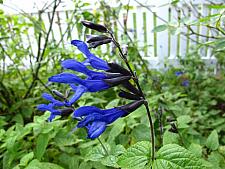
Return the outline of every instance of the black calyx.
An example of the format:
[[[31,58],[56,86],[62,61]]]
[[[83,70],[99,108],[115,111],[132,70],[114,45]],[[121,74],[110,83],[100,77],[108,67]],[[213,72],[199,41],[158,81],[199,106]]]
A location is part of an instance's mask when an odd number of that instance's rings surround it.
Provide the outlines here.
[[[109,85],[112,86],[116,86],[130,80],[131,76],[120,76],[118,77],[107,79],[102,80]]]
[[[110,43],[112,40],[112,38],[104,35],[86,35],[87,43],[89,44],[89,48],[95,48],[101,45]]]
[[[121,90],[118,95],[119,95],[119,97],[131,100],[140,100],[143,99],[139,96],[132,93],[127,92],[123,90]]]
[[[112,38],[105,35],[86,35],[86,42],[88,43],[100,41],[110,39],[111,41]]]
[[[86,20],[80,22],[86,27],[94,30],[95,30],[99,32],[103,32],[104,33],[108,32],[108,31],[106,27],[102,25],[93,23],[89,21],[84,21]]]
[[[126,81],[122,83],[123,87],[125,88],[134,94],[139,96],[142,97],[142,96],[138,89],[128,81]]]
[[[127,76],[131,76],[131,73],[129,71],[118,64],[116,63],[108,63],[108,64],[110,68],[111,69],[106,72],[116,73],[120,73]]]
[[[107,77],[107,79],[113,78],[117,77],[124,76],[123,74],[119,73],[115,73],[105,72],[105,74]]]
[[[130,113],[134,111],[139,108],[142,104],[144,104],[145,101],[143,100],[137,100],[139,101],[135,101],[126,105],[119,107],[118,108],[127,112]]]
[[[74,110],[73,108],[66,108],[58,110],[62,113],[61,114],[62,117],[66,117],[70,115]]]

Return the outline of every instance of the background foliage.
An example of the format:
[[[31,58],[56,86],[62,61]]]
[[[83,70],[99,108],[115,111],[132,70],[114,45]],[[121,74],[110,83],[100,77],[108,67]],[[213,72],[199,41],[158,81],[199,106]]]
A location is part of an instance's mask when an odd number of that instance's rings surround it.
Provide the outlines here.
[[[46,122],[49,114],[36,111],[35,106],[44,101],[40,97],[42,92],[57,88],[63,91],[67,90],[61,86],[46,86],[48,77],[61,71],[60,61],[69,58],[82,58],[82,54],[76,54],[73,48],[65,49],[59,42],[63,40],[55,41],[49,38],[52,26],[45,25],[41,17],[42,10],[37,17],[23,13],[19,15],[6,15],[4,11],[0,11],[0,18],[1,22],[0,29],[1,52],[0,91],[0,163],[2,169],[20,168],[34,169],[57,169],[66,168],[71,169],[78,168],[82,169],[95,168],[149,168],[150,144],[149,128],[144,108],[140,108],[129,116],[118,120],[108,128],[101,138],[109,153],[107,156],[97,140],[87,140],[85,130],[80,129],[73,132],[76,121],[62,117],[50,123]],[[139,51],[144,49],[137,48],[133,40],[129,38],[124,27],[124,34],[123,43],[129,45],[129,59],[139,75],[141,84],[150,103],[151,110],[154,117],[154,123],[156,134],[157,156],[153,168],[208,168],[223,169],[225,165],[225,79],[224,63],[225,49],[224,25],[219,25],[217,21],[224,19],[224,6],[211,5],[212,8],[219,9],[217,17],[210,15],[205,18],[200,18],[193,23],[181,23],[178,27],[171,27],[175,29],[184,26],[190,27],[197,24],[211,26],[218,32],[217,37],[205,43],[200,43],[190,50],[189,54],[180,60],[180,66],[176,68],[168,65],[165,70],[146,70],[147,61],[142,60]],[[74,11],[75,23],[68,19],[68,25],[75,26],[83,33],[87,31],[81,26],[80,21],[84,19],[97,22],[103,17],[106,25],[110,27],[110,18],[117,17],[120,10],[129,9],[129,5],[122,5],[118,8],[111,8],[102,0],[100,4],[100,10],[94,13],[84,10],[89,5],[81,1],[74,1],[74,9],[81,9]],[[99,93],[93,97],[88,92],[80,99],[76,106],[93,105],[103,108],[110,108],[125,103],[114,94],[115,89]],[[205,47],[212,49],[212,53],[217,59],[217,65],[206,63],[201,59],[200,49]],[[97,49],[92,51],[107,59],[119,61],[115,55]],[[29,39],[28,28],[33,28],[37,46],[29,42],[24,46],[25,37]],[[159,26],[154,30],[155,32],[164,31],[171,28],[170,23]],[[56,10],[59,2],[54,0],[53,14]],[[174,74],[179,71],[184,72],[179,77]],[[69,32],[67,29],[61,36],[67,36]],[[24,60],[30,61],[29,65],[24,65]],[[189,82],[187,86],[182,85],[185,80]],[[175,8],[178,1],[173,1]],[[83,34],[78,38],[83,38]]]

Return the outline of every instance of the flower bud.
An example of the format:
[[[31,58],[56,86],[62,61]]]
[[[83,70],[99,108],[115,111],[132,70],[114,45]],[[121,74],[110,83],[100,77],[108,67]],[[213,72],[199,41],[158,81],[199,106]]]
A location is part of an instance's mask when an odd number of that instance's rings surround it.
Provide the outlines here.
[[[137,95],[127,92],[122,90],[118,95],[122,98],[123,98],[131,100],[141,100],[141,98]]]
[[[110,43],[112,40],[113,39],[106,39],[104,40],[98,41],[89,43],[89,48],[95,48],[101,45]]]
[[[109,72],[116,73],[120,73],[124,75],[130,76],[131,74],[129,71],[118,64],[116,63],[108,63],[108,65],[110,68],[111,69],[107,71]]]
[[[124,81],[126,82],[122,83],[123,87],[124,87],[131,92],[136,95],[141,96],[142,96],[138,89],[128,81]]]
[[[118,108],[128,112],[130,113],[134,111],[142,105],[145,101],[143,100],[137,100],[139,101],[135,101],[126,105],[119,107]]]
[[[93,23],[89,21],[81,21],[84,26],[91,29],[96,30],[96,31],[106,33],[108,31],[106,27],[102,25]]]
[[[86,35],[86,37],[87,43],[96,42],[96,41],[100,41],[104,40],[109,39],[111,40],[112,38],[105,35]]]
[[[118,77],[109,79],[103,79],[104,82],[111,86],[115,86],[121,84],[126,81],[129,81],[131,77],[132,76],[122,76]]]

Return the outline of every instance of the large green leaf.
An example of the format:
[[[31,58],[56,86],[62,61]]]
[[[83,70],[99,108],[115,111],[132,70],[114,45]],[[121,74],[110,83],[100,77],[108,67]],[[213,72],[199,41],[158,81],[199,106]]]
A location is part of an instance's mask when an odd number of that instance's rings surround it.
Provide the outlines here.
[[[182,147],[176,144],[168,144],[164,146],[157,152],[157,158],[154,162],[153,167],[153,169],[194,169],[204,169],[204,167],[200,159],[195,156],[189,151]]]
[[[36,158],[40,160],[41,160],[41,159],[44,154],[48,144],[49,140],[49,135],[47,134],[40,134],[37,139],[35,153]]]
[[[150,155],[150,143],[146,141],[142,141],[140,142],[139,142],[127,149],[127,151],[119,158],[117,163],[118,163],[121,168],[138,169],[148,168],[146,167],[149,165]]]
[[[216,150],[219,146],[219,144],[218,135],[216,130],[213,130],[207,139],[206,144],[207,147],[212,150]]]

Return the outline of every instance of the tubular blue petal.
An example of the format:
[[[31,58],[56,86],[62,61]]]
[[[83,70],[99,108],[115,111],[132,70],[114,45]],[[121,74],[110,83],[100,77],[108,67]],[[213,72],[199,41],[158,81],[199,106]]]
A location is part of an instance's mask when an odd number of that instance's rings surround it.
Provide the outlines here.
[[[96,117],[99,121],[101,115],[100,115],[96,113],[97,114],[94,114],[87,116],[81,121],[77,124],[77,127],[80,128],[87,126],[87,125],[95,120],[96,120]]]
[[[83,73],[88,76],[92,78],[93,79],[101,79],[106,78],[106,75],[104,73],[100,72],[96,72],[88,69],[85,65],[80,62],[77,61],[73,59],[68,59],[66,60],[61,63],[62,67],[68,69]]]
[[[104,132],[106,128],[106,124],[105,122],[97,121],[95,123],[94,121],[91,125],[87,126],[88,132],[88,138],[93,139],[97,138],[98,137]]]
[[[51,113],[49,119],[48,117],[48,121],[50,121],[51,122],[55,117],[56,116],[61,114],[61,111],[59,110],[54,109],[54,106],[56,106],[52,103],[48,104],[49,105],[45,104],[41,104],[37,106],[37,109],[41,111],[50,111]]]
[[[37,107],[38,110],[43,111],[48,111],[52,109],[53,108],[53,104],[47,104],[49,105],[45,104],[39,104]]]
[[[102,110],[94,106],[85,106],[81,107],[75,110],[73,114],[73,117],[77,117],[86,116],[92,113],[97,113],[102,114]]]
[[[68,106],[70,106],[80,98],[83,94],[84,93],[87,91],[87,88],[81,85],[79,85],[76,89],[74,94],[71,98],[68,103],[65,104]]]
[[[53,82],[64,83],[73,83],[82,84],[82,79],[81,79],[77,76],[71,73],[61,73],[50,77],[49,80],[49,81]]]
[[[127,114],[129,114],[123,110],[115,108],[111,108],[113,109],[101,110],[103,111],[102,113],[104,114],[102,120],[103,121],[104,121],[108,124],[112,123],[113,122],[118,119],[118,118],[123,117]]]
[[[53,96],[47,93],[43,93],[42,96],[43,98],[51,102],[56,106],[64,106],[64,103],[55,99],[54,98]]]
[[[109,88],[111,87],[103,81],[101,80],[84,80],[83,83],[84,86],[87,87],[88,91],[91,92],[95,92],[108,89]]]
[[[77,47],[88,59],[88,60],[92,67],[100,70],[108,70],[110,69],[107,62],[97,57],[89,51],[88,47],[85,42],[78,40],[73,40],[72,39],[71,44]]]

